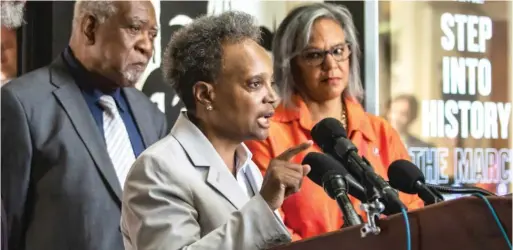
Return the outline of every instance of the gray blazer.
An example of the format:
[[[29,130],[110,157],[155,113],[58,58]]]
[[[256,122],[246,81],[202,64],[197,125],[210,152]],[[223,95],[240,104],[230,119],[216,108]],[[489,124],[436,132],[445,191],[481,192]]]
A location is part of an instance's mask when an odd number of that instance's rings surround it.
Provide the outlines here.
[[[155,144],[141,154],[128,175],[124,189],[122,205],[122,228],[126,250],[158,250],[207,249],[238,250],[264,249],[291,241],[290,236],[280,217],[270,209],[258,192],[261,186],[262,176],[256,165],[252,161],[250,167],[252,174],[258,178],[251,186],[256,195],[250,199],[239,185],[211,144],[201,131],[182,114],[175,123],[170,135]]]
[[[1,89],[1,158],[2,175],[1,192],[7,214],[10,232],[9,249],[70,250],[119,250],[124,248],[119,226],[121,198],[122,190],[107,151],[103,137],[79,89],[60,56],[52,64],[22,76],[10,82]],[[132,87],[123,89],[146,148],[167,134],[165,117],[144,94]]]

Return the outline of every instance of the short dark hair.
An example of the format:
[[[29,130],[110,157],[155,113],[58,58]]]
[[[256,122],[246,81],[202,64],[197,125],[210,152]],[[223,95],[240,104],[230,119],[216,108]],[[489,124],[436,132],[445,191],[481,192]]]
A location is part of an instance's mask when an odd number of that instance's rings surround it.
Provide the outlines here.
[[[390,111],[391,106],[392,102],[403,100],[407,101],[409,109],[409,113],[408,122],[409,123],[413,121],[417,118],[419,105],[416,97],[412,95],[408,94],[401,94],[392,99],[388,101],[386,106],[388,111]]]
[[[194,85],[199,81],[214,83],[219,75],[222,65],[223,43],[238,43],[248,39],[260,42],[260,30],[253,16],[243,12],[233,11],[229,11],[216,16],[202,16],[173,34],[166,48],[163,59],[163,64],[162,68],[165,80],[171,84],[184,103],[188,110],[195,110],[195,102],[192,90]]]

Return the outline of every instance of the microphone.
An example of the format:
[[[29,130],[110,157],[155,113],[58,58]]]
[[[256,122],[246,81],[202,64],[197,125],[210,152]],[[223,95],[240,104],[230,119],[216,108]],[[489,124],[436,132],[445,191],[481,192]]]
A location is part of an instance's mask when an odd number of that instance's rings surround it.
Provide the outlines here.
[[[423,174],[418,167],[409,161],[405,160],[395,160],[390,166],[387,172],[389,180],[390,185],[395,188],[403,192],[411,194],[417,194],[423,200],[425,205],[429,205],[443,201],[443,197],[439,194],[432,191],[425,183],[425,178]]]
[[[366,159],[361,157],[357,153],[357,148],[347,137],[346,131],[338,120],[333,118],[325,118],[318,123],[313,127],[311,132],[312,138],[321,148],[325,152],[331,155],[340,161],[361,183],[365,183],[367,194],[367,203],[380,198],[384,198],[386,203],[387,214],[400,213],[402,208],[407,209],[405,205],[400,200],[397,191],[392,188],[382,177],[376,174]]]
[[[336,168],[339,174],[340,173],[346,182],[348,191],[348,195],[349,194],[361,201],[364,202],[366,201],[366,197],[365,188],[349,173],[345,167],[338,162],[334,161],[333,157],[320,153],[312,152],[306,155],[312,154],[309,158],[304,158],[310,161],[313,159],[317,160],[311,163],[319,165],[320,164],[330,164]],[[328,156],[328,160],[324,159]],[[324,173],[320,173],[320,175]],[[308,164],[310,163],[305,163]]]
[[[362,224],[362,220],[355,210],[347,195],[348,189],[351,190],[350,185],[347,185],[346,176],[350,174],[334,159],[328,155],[315,152],[309,152],[302,161],[302,164],[307,164],[311,166],[311,170],[308,174],[309,178],[318,185],[323,187],[325,191],[332,199],[336,200],[343,214],[344,226],[350,226]]]

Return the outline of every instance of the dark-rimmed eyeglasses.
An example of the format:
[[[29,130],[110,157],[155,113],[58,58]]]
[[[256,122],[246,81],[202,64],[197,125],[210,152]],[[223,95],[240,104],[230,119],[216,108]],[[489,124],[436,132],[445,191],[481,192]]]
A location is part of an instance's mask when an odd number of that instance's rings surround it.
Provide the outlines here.
[[[337,45],[333,47],[328,50],[313,49],[313,48],[306,49],[299,54],[304,59],[306,63],[312,66],[317,66],[322,64],[325,60],[327,55],[330,54],[335,61],[339,62],[347,60],[351,54],[351,47],[349,43],[344,43],[346,44]]]

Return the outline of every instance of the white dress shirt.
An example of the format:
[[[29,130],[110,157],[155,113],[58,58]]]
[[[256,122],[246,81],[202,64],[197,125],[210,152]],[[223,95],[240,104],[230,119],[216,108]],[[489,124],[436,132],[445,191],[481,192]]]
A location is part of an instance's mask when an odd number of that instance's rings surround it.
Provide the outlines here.
[[[252,198],[256,193],[260,191],[257,187],[261,187],[262,183],[257,183],[257,179],[262,180],[259,178],[255,178],[254,174],[260,174],[260,171],[251,171],[251,168],[257,169],[256,165],[252,161],[252,154],[250,150],[242,143],[236,150],[235,158],[236,166],[236,172],[235,177],[239,185],[244,192],[244,193],[248,195],[248,198]],[[279,220],[283,222],[278,210],[274,210],[275,215]]]
[[[247,170],[250,166],[251,158],[252,158],[252,154],[247,147],[242,143],[236,150],[235,158],[236,166],[236,172],[235,177],[239,185],[242,189],[248,196],[249,199],[255,195],[253,188],[255,186],[255,179],[252,172]]]

